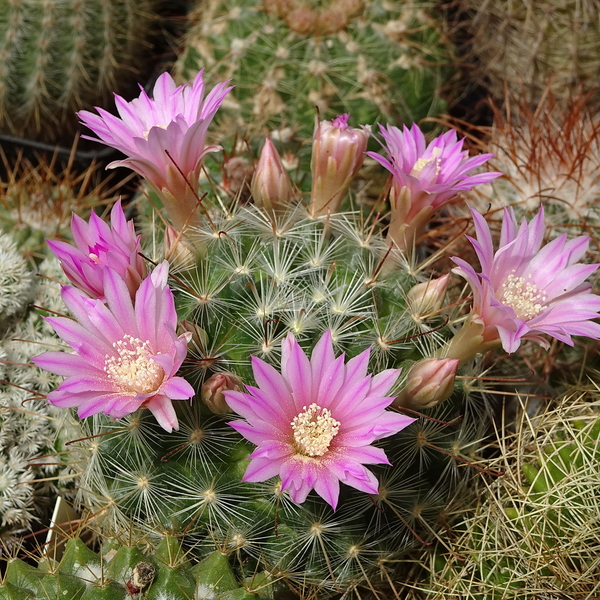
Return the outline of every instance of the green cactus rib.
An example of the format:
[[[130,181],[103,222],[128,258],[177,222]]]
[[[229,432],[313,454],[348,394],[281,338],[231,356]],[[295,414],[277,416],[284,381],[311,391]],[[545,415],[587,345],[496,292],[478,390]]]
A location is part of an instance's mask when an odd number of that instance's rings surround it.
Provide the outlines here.
[[[393,466],[374,467],[380,483],[378,495],[371,496],[345,486],[336,512],[312,494],[303,505],[294,504],[275,478],[262,484],[241,482],[252,447],[227,425],[230,416],[211,414],[200,400],[175,403],[180,429],[168,435],[148,411],[139,411],[115,423],[101,414],[84,420],[82,440],[71,445],[70,465],[80,471],[80,500],[89,509],[100,532],[124,537],[131,529],[151,538],[165,531],[181,537],[197,560],[216,550],[231,556],[239,580],[264,571],[293,590],[325,597],[362,585],[366,576],[378,577],[408,548],[418,545],[445,524],[454,502],[468,495],[469,463],[476,461],[478,444],[489,424],[492,407],[488,397],[459,385],[452,399],[433,409],[402,433],[380,442]],[[230,211],[210,209],[211,223],[189,234],[186,243],[205,248],[200,256],[171,264],[178,311],[186,329],[194,334],[181,372],[198,389],[211,374],[230,370],[252,383],[251,354],[279,367],[281,340],[291,331],[306,350],[310,350],[326,329],[330,329],[337,349],[352,357],[371,347],[371,372],[409,364],[424,356],[431,356],[451,333],[440,316],[424,320],[413,315],[405,297],[419,276],[405,264],[381,276],[380,256],[384,254],[384,240],[365,225],[359,214],[341,213],[330,217],[326,225],[296,209],[276,218],[251,205]]]
[[[1,0],[0,5],[0,127],[18,135],[30,135],[50,139],[61,135],[66,124],[72,129],[76,122],[74,112],[82,108],[103,103],[110,99],[112,92],[122,87],[124,76],[140,67],[140,52],[146,43],[153,11],[153,0]]]

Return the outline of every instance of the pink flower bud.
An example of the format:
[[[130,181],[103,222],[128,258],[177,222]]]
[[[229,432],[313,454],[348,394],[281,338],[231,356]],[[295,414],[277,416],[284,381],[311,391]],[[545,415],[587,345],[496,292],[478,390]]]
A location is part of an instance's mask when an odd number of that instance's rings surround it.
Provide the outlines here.
[[[185,243],[184,238],[182,238],[182,234],[170,225],[167,225],[163,242],[165,251],[165,257],[171,265],[178,267],[191,267],[195,262],[195,255],[189,245]]]
[[[331,121],[322,121],[317,124],[313,137],[313,149],[311,163],[312,179],[311,212],[313,216],[325,215],[329,212],[336,212],[339,208],[350,183],[361,167],[364,159],[368,135],[364,129],[349,128],[347,124],[348,115],[344,114]]]
[[[226,414],[232,412],[225,399],[223,391],[241,391],[243,387],[242,379],[230,372],[214,373],[210,378],[205,381],[201,389],[201,399],[212,412],[216,414]]]
[[[454,390],[454,380],[460,361],[459,359],[426,358],[414,364],[408,374],[405,386],[394,401],[394,405],[417,410],[430,408],[449,398]]]
[[[441,309],[443,305],[446,291],[449,279],[449,273],[439,278],[417,284],[410,289],[407,295],[408,302],[414,317],[418,318],[424,317]]]
[[[255,205],[276,211],[285,210],[294,195],[291,180],[271,139],[267,137],[251,182],[251,190]]]

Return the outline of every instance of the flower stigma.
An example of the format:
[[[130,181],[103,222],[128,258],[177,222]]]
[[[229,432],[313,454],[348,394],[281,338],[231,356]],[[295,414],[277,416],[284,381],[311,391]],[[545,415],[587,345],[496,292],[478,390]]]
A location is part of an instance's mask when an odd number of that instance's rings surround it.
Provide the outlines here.
[[[527,275],[527,279],[515,275],[515,270],[508,276],[500,288],[501,295],[500,302],[511,307],[514,311],[517,317],[525,321],[529,320],[537,316],[544,308],[547,297],[545,292],[540,290],[531,280],[531,274]]]
[[[331,412],[327,409],[320,407],[315,402],[308,406],[304,406],[303,411],[294,418],[291,424],[296,450],[301,454],[312,457],[325,455],[330,446],[331,442],[339,431],[340,423],[331,416]]]
[[[142,394],[146,394],[156,391],[160,386],[164,378],[164,372],[162,368],[156,361],[152,359],[148,341],[144,341],[127,334],[122,339],[112,344],[117,356],[107,355],[105,359],[104,370],[112,381],[125,390]]]

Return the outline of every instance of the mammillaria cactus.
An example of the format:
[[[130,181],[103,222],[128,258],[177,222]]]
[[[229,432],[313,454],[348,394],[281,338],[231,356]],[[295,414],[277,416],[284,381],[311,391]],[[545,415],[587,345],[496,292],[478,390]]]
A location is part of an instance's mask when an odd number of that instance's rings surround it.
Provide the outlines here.
[[[442,93],[452,74],[450,55],[446,47],[441,22],[433,19],[433,2],[386,3],[380,0],[344,0],[324,3],[277,0],[262,2],[255,0],[213,0],[199,3],[192,13],[192,25],[185,42],[185,50],[176,67],[182,81],[192,78],[202,67],[213,81],[234,79],[237,87],[223,109],[228,117],[222,131],[231,130],[231,124],[242,133],[249,129],[252,136],[268,134],[270,129],[299,129],[302,140],[309,138],[314,126],[315,106],[323,119],[332,119],[336,114],[351,113],[359,123],[372,123],[376,121],[413,122],[428,116],[435,116],[446,108]]]
[[[455,326],[440,315],[448,278],[429,283],[415,256],[386,243],[378,218],[326,208],[327,203],[270,197],[288,186],[270,145],[252,186],[261,193],[260,205],[245,205],[209,195],[197,198],[198,207],[167,232],[167,253],[181,245],[188,249],[169,265],[161,254],[163,230],[156,219],[146,224],[154,242],[146,254],[149,272],[132,295],[122,274],[96,252],[97,237],[80,244],[78,262],[102,273],[102,295],[72,277],[79,290],[67,285],[61,293],[74,319],[46,318],[73,353],[46,352],[33,360],[66,378],[47,400],[61,406],[78,406],[85,434],[73,447],[72,465],[80,467],[80,496],[103,533],[124,537],[133,530],[151,540],[166,532],[182,537],[191,555],[200,558],[216,550],[235,558],[237,577],[265,570],[295,594],[328,596],[385,580],[402,551],[436,531],[470,479],[468,466],[489,423],[490,403],[470,382],[451,393],[459,360],[442,356]],[[312,192],[333,197],[348,188],[348,175],[357,171],[355,158],[347,146],[313,160],[313,174],[326,178]],[[153,129],[170,130],[157,111],[139,141],[155,140],[153,167],[159,177],[168,157],[183,156],[168,144],[181,141],[181,136],[156,136]],[[397,369],[410,366],[421,380],[408,391],[425,413],[391,407],[399,389]],[[429,364],[443,364],[444,397],[425,398],[436,376]],[[137,256],[137,240],[116,206],[110,222],[132,238],[127,251]],[[149,116],[144,105],[121,103],[128,119]],[[479,363],[466,356],[462,378],[478,373]],[[185,92],[162,81],[171,102]],[[325,124],[315,130],[317,136],[331,135]],[[331,124],[341,130],[347,125],[344,118]],[[178,206],[165,203],[169,217]],[[155,190],[168,199],[169,188]],[[111,246],[109,231],[101,238]],[[185,181],[195,192],[196,180]],[[458,148],[455,160],[465,159]]]

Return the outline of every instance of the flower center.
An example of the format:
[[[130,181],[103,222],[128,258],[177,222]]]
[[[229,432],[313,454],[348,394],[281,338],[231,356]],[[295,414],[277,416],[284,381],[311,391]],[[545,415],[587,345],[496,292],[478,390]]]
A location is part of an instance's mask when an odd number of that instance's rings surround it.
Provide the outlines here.
[[[435,163],[435,173],[431,180],[433,183],[436,179],[441,169],[441,160],[439,157],[442,151],[440,147],[435,147],[432,151],[432,156],[429,158],[419,158],[416,162],[410,174],[413,177],[418,178],[425,167],[431,163]]]
[[[164,379],[164,371],[157,362],[150,357],[149,343],[127,334],[122,339],[112,344],[117,355],[106,355],[104,369],[110,379],[125,391],[146,394],[157,390]]]
[[[538,287],[530,281],[531,273],[525,278],[516,276],[513,271],[502,284],[500,302],[511,307],[514,311],[517,317],[525,321],[532,319],[540,313],[544,309],[543,305],[546,301],[547,297],[545,291],[540,291]]]
[[[317,405],[316,403],[312,403],[309,407],[304,406],[303,411],[294,418],[291,424],[294,435],[294,440],[297,451],[301,454],[308,456],[322,456],[328,450],[332,440],[337,434],[341,423],[333,418],[330,411]]]

